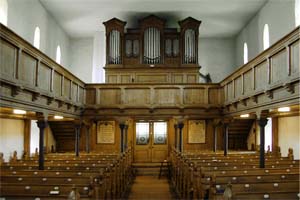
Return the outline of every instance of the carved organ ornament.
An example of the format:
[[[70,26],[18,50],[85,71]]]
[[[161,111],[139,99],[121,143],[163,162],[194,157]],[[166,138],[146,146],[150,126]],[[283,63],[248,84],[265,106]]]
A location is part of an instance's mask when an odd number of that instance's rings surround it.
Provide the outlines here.
[[[198,67],[198,42],[199,28],[201,21],[189,17],[179,22],[180,32],[177,31],[177,28],[165,28],[165,20],[161,19],[153,15],[151,15],[140,20],[139,21],[139,27],[134,29],[127,29],[125,34],[125,27],[126,23],[118,19],[114,18],[103,23],[106,29],[106,45],[107,43],[106,51],[107,53],[106,68],[116,66],[129,67],[130,65],[149,66],[158,65],[163,66],[172,64],[177,67],[188,66]]]

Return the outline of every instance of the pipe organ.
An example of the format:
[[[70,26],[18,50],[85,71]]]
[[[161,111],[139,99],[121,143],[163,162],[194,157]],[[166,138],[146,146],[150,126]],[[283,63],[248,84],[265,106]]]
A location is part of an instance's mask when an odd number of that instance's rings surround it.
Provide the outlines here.
[[[175,28],[169,28],[165,27],[165,20],[153,15],[151,15],[139,20],[139,27],[135,28],[129,28],[125,29],[126,22],[114,18],[103,23],[106,29],[106,63],[105,67],[107,83],[198,83],[200,67],[198,63],[198,47],[199,27],[202,22],[190,17],[178,22],[180,31]]]

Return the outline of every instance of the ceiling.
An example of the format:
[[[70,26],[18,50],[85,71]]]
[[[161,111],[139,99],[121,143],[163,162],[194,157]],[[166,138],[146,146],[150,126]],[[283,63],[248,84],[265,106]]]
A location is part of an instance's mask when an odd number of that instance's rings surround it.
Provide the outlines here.
[[[190,16],[203,22],[200,27],[200,37],[230,37],[238,34],[241,30],[268,0],[39,0],[45,8],[56,20],[69,36],[74,38],[79,37],[92,37],[98,31],[104,31],[103,22],[115,17],[127,22],[126,28],[136,28],[138,19],[142,18],[150,14],[154,14],[167,20],[167,27],[178,27],[178,21]]]

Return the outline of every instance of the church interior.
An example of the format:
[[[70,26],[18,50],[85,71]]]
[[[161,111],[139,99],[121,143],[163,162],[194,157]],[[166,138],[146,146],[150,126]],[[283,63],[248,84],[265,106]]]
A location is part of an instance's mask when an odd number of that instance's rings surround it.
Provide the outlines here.
[[[186,199],[300,199],[299,179],[300,135],[300,51],[300,0],[114,0],[0,0],[0,185],[0,200],[17,199]]]

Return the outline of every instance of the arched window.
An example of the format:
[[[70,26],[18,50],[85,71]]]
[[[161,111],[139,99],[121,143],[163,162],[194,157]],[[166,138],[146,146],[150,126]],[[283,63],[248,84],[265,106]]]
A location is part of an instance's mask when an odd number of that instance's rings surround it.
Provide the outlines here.
[[[247,43],[244,43],[244,58],[243,56],[244,60],[244,64],[246,64],[248,61],[248,48]]]
[[[0,22],[5,25],[7,25],[7,19],[8,11],[8,7],[7,0],[0,0]]]
[[[58,44],[56,51],[56,61],[59,65],[61,61],[61,50],[59,45]]]
[[[295,0],[295,23],[296,27],[300,25],[300,0]]]
[[[34,48],[35,46],[38,50],[40,47],[40,28],[38,27],[35,28],[34,37]]]
[[[268,24],[266,24],[264,25],[263,36],[263,48],[265,51],[268,47],[269,49],[270,44],[269,35],[269,28]]]

